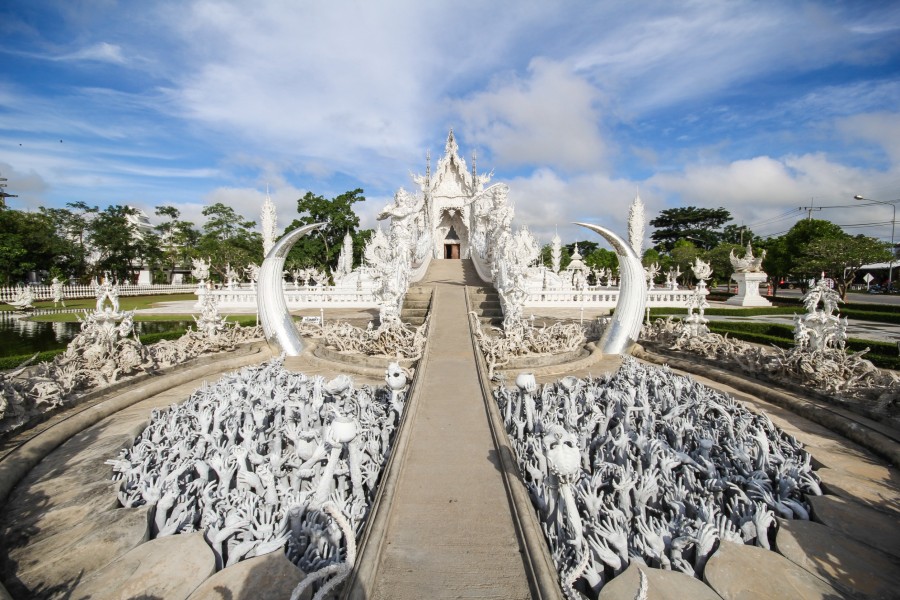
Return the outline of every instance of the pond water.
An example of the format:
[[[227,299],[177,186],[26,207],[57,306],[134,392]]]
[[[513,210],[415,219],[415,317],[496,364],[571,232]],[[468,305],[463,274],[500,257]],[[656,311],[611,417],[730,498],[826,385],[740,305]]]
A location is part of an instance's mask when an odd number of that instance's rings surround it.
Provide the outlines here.
[[[69,342],[80,330],[80,322],[34,322],[4,313],[0,313],[0,356],[13,356],[60,348],[64,348]],[[194,321],[167,321],[163,322],[134,322],[135,330],[139,335],[183,329],[190,325],[194,325]]]

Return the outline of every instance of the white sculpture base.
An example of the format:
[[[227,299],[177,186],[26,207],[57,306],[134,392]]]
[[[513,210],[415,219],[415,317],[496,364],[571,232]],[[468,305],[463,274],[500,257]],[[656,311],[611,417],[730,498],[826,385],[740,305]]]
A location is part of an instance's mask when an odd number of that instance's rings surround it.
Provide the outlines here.
[[[732,275],[732,279],[738,283],[738,294],[726,300],[726,304],[754,307],[765,306],[771,306],[771,302],[760,296],[759,289],[759,285],[767,281],[767,274],[763,272],[737,272]]]

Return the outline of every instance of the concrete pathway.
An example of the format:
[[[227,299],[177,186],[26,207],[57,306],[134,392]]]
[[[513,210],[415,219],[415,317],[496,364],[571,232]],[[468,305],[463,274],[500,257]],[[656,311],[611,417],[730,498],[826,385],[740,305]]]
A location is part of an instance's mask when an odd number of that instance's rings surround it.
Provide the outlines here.
[[[482,396],[468,325],[463,285],[481,283],[463,268],[464,261],[433,261],[423,285],[434,285],[435,291],[427,364],[420,380],[419,403],[401,466],[402,470],[395,493],[375,585],[368,597],[374,599],[439,598],[530,598],[527,579]]]

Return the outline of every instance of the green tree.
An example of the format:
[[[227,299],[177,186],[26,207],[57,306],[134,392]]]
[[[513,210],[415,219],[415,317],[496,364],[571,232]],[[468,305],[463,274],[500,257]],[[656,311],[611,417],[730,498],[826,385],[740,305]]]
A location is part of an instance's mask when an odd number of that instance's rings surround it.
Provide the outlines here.
[[[840,238],[848,236],[839,226],[826,220],[812,219],[806,219],[798,222],[783,236],[775,241],[771,241],[766,244],[767,256],[763,263],[763,267],[769,275],[773,276],[776,282],[790,276],[798,277],[801,282],[801,289],[806,290],[806,280],[820,275],[821,271],[808,271],[798,267],[798,261],[805,251],[809,244],[818,239]]]
[[[353,241],[354,253],[354,265],[358,265],[361,261],[362,252],[366,242],[372,234],[372,230],[359,230],[359,218],[354,211],[353,204],[366,201],[363,190],[358,188],[344,193],[332,199],[308,192],[298,200],[297,209],[301,215],[288,226],[285,232],[293,230],[304,225],[322,222],[327,223],[323,228],[300,239],[289,254],[288,260],[299,265],[323,270],[335,268],[345,234],[349,233]]]
[[[711,209],[692,207],[685,207],[662,210],[659,215],[648,223],[657,229],[651,234],[651,238],[656,244],[658,250],[665,252],[671,252],[678,240],[690,240],[704,248],[708,249],[716,246],[722,238],[722,226],[732,219],[730,212],[723,208]]]
[[[746,248],[737,243],[721,243],[713,249],[703,253],[703,259],[709,263],[712,269],[714,281],[725,282],[730,286],[733,269],[730,259],[732,251],[737,256],[741,257],[744,255]]]
[[[552,268],[552,248],[550,244],[542,246],[540,257],[541,263],[548,268]],[[571,261],[571,255],[565,246],[562,246],[560,250],[560,269],[562,272]]]
[[[16,210],[4,209],[0,211],[0,281],[8,285],[16,283],[22,276],[21,266],[26,254],[23,238],[25,231],[21,212]]]
[[[87,245],[90,235],[91,223],[99,211],[98,207],[88,205],[82,201],[67,203],[65,210],[63,228],[63,235],[73,243],[72,255],[72,270],[70,274],[85,284],[90,277],[90,263],[91,251]]]
[[[846,300],[847,289],[862,266],[869,263],[889,261],[891,256],[889,244],[863,235],[851,236],[846,235],[839,237],[821,237],[813,240],[805,246],[795,268],[800,273],[824,273],[835,281],[842,299]]]
[[[212,271],[224,277],[227,264],[236,269],[244,267],[252,262],[262,263],[262,238],[260,233],[253,231],[256,223],[242,218],[232,208],[221,203],[216,203],[203,209],[202,214],[207,218],[198,242],[198,255],[210,257]]]
[[[617,268],[618,264],[618,257],[614,251],[604,248],[600,248],[598,247],[584,257],[584,263],[591,268],[600,269],[604,268],[611,269]]]
[[[187,266],[191,257],[196,255],[196,247],[200,238],[200,233],[196,230],[191,222],[180,219],[180,211],[172,206],[160,206],[155,209],[155,215],[169,218],[155,227],[160,239],[161,262],[167,271],[166,282],[171,283],[176,268]]]
[[[140,267],[145,250],[142,246],[142,241],[135,226],[128,220],[128,216],[135,214],[137,210],[128,206],[112,205],[97,213],[90,223],[88,239],[98,258],[94,267],[97,277],[109,272],[118,281],[133,280],[137,270]]]
[[[671,266],[677,267],[681,272],[682,283],[686,284],[693,280],[693,273],[691,267],[694,265],[695,259],[701,255],[701,250],[690,241],[684,239],[680,239],[675,242],[670,254],[672,261]]]
[[[762,238],[756,235],[752,230],[745,226],[741,225],[728,224],[723,229],[720,241],[724,243],[731,243],[745,247],[750,242],[754,247],[758,244],[762,242]]]
[[[47,275],[51,270],[58,271],[68,266],[71,245],[66,238],[59,233],[58,214],[42,209],[37,212],[29,212],[7,209],[2,209],[0,213],[0,280],[8,284],[25,280],[29,272],[34,272],[41,276]]]

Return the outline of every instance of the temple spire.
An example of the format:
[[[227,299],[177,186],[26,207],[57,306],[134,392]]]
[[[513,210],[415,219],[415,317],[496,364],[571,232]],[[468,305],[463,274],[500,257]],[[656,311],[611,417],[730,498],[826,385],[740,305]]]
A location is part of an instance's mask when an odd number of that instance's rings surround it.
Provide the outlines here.
[[[276,240],[277,219],[276,208],[269,195],[269,186],[267,183],[266,196],[261,211],[261,219],[263,250],[263,257],[267,256],[269,252],[274,245]]]

